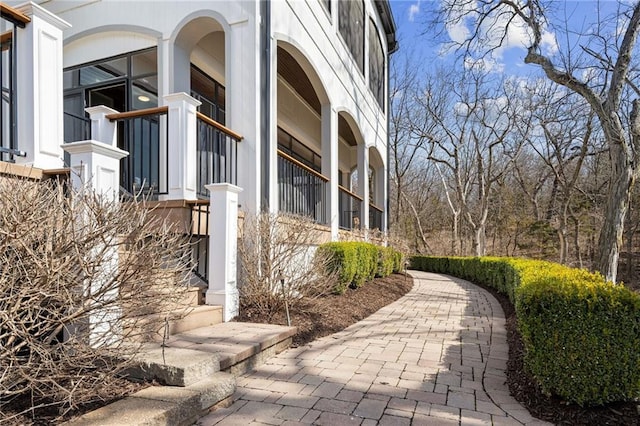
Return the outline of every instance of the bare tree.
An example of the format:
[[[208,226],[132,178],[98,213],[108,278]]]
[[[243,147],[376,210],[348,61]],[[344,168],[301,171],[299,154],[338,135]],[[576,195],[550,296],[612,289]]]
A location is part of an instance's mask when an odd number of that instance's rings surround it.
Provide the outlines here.
[[[441,20],[448,29],[457,29],[454,43],[463,48],[466,57],[486,57],[507,44],[518,33],[525,32],[526,63],[536,65],[548,79],[582,96],[593,110],[603,131],[611,160],[611,172],[608,197],[604,215],[604,224],[599,236],[595,265],[611,282],[616,280],[618,259],[622,240],[625,219],[633,186],[640,170],[640,163],[637,159],[637,151],[640,147],[640,91],[633,82],[638,72],[634,62],[637,39],[640,28],[640,3],[619,2],[613,12],[607,15],[599,2],[595,22],[586,29],[570,29],[565,15],[553,9],[555,2],[539,0],[442,0],[440,12]]]
[[[414,123],[413,129],[420,137],[428,139],[428,159],[437,163],[443,171],[440,176],[449,176],[443,182],[448,196],[447,200],[455,219],[458,209],[471,229],[474,255],[481,256],[486,253],[486,227],[494,185],[506,174],[520,144],[513,138],[514,126],[513,104],[503,82],[486,82],[487,75],[481,70],[472,68],[460,74],[438,72],[428,77],[423,90],[417,92],[418,101],[428,119]],[[428,123],[431,127],[425,127],[423,123]]]
[[[127,367],[147,336],[157,332],[166,318],[172,317],[186,288],[188,265],[188,240],[165,223],[152,218],[149,211],[136,202],[121,203],[107,202],[85,189],[81,194],[53,182],[36,182],[15,178],[0,177],[0,413],[10,413],[37,418],[40,408],[53,407],[62,415],[84,403],[100,401],[105,395],[118,396],[125,390],[117,377]]]
[[[317,245],[323,241],[323,231],[309,218],[300,216],[265,212],[256,215],[246,214],[242,229],[238,250],[240,265],[240,281],[239,286],[241,315],[249,319],[253,313],[271,318],[305,299],[318,297],[331,293],[337,284],[337,277],[330,272],[329,266],[331,259],[316,252]]]

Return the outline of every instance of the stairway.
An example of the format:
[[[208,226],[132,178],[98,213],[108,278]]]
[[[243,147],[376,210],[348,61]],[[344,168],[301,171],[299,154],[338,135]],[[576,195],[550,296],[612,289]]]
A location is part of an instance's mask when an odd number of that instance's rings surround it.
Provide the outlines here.
[[[160,343],[148,343],[135,361],[135,365],[127,372],[130,377],[145,380],[155,380],[163,386],[151,386],[125,398],[86,414],[65,424],[74,426],[121,425],[190,425],[211,409],[231,405],[236,386],[236,377],[250,371],[270,358],[290,346],[296,328],[266,324],[227,322],[176,333],[168,338],[164,345]]]

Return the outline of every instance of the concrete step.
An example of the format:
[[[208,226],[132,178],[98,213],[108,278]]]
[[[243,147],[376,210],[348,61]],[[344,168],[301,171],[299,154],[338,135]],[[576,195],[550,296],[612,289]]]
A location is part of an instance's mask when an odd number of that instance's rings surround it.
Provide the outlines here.
[[[179,320],[170,321],[169,326],[169,335],[173,335],[204,327],[210,327],[222,323],[223,317],[223,308],[219,305],[200,305],[188,309],[186,316]]]
[[[131,426],[144,425],[189,425],[194,423],[199,417],[213,406],[231,398],[236,388],[235,377],[229,374],[218,372],[206,379],[186,387],[154,386],[147,388],[116,402],[83,415],[65,424],[71,426],[82,426],[125,425]]]
[[[153,322],[154,326],[151,333],[147,333],[142,341],[147,342],[162,342],[165,338],[165,333],[170,336],[200,328],[213,326],[222,322],[223,316],[223,310],[221,305],[202,305],[185,308],[184,312],[177,311],[182,314],[182,318],[169,320],[165,331],[164,317],[160,315],[151,315],[142,320]]]
[[[172,347],[163,347],[159,344],[146,344],[141,352],[135,358],[134,365],[125,372],[127,376],[141,380],[155,380],[164,385],[185,387],[193,384],[220,371],[219,358],[218,354],[189,349]]]
[[[208,327],[202,327],[170,336],[165,343],[167,347],[178,347],[218,354],[221,369],[237,376],[243,374],[261,364],[270,357],[289,347],[297,328],[268,324],[247,323],[235,322],[227,322]]]

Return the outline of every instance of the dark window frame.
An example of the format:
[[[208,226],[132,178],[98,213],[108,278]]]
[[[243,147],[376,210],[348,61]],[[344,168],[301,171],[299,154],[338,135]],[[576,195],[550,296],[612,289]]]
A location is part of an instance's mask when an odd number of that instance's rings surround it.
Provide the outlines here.
[[[364,76],[365,68],[365,50],[366,24],[365,26],[366,13],[364,0],[352,0],[344,1],[338,2],[338,23],[339,31],[359,70]],[[361,6],[361,14],[359,13],[358,6]]]
[[[369,22],[369,87],[373,95],[383,112],[385,111],[385,99],[386,81],[385,77],[386,69],[386,62],[382,40],[380,36],[380,33],[374,21],[370,17]],[[376,81],[374,81],[373,75],[377,75]]]

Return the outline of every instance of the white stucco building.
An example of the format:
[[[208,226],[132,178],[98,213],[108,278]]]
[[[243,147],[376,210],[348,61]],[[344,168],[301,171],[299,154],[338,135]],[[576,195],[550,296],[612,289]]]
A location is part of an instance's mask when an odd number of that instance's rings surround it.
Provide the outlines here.
[[[2,7],[2,139],[0,160],[14,167],[24,164],[45,172],[69,167],[69,150],[62,150],[64,144],[91,139],[113,144],[130,154],[120,162],[119,185],[121,194],[150,190],[162,201],[206,201],[210,195],[204,185],[227,182],[242,188],[236,199],[241,209],[254,212],[263,209],[309,215],[336,240],[340,229],[387,229],[388,56],[396,49],[395,26],[388,0],[137,1],[39,0],[30,3],[4,2],[12,8]],[[91,108],[103,105],[112,109]]]

